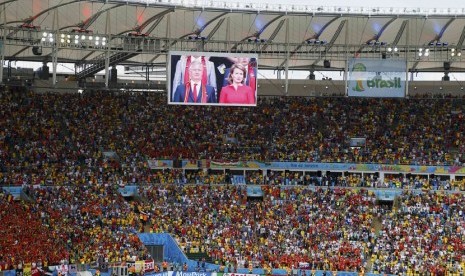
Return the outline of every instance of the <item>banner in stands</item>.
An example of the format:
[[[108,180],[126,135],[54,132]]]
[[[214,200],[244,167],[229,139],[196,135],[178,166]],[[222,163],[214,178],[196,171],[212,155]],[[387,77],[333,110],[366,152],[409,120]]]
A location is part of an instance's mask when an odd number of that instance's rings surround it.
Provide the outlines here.
[[[137,193],[137,186],[126,186],[118,188],[118,192],[124,197],[128,197],[135,196]]]
[[[234,163],[221,164],[213,161],[211,163],[211,169],[269,169],[290,170],[297,171],[301,170],[312,171],[352,171],[375,172],[402,172],[411,173],[434,174],[465,174],[465,167],[459,166],[427,166],[405,165],[373,164],[340,163],[324,163],[302,162],[267,162],[267,163],[255,161],[242,161]]]
[[[185,272],[179,271],[181,272],[175,271],[169,276],[213,276],[211,272]],[[236,273],[235,275],[237,275]]]
[[[11,199],[18,200],[20,199],[20,196],[22,191],[22,187],[15,187],[7,186],[9,187],[4,186],[2,189],[7,193],[9,194],[8,201],[11,201]]]
[[[249,274],[233,273],[224,273],[224,275],[222,276],[261,276],[258,274]]]
[[[151,169],[156,169],[173,167],[173,161],[171,160],[162,160],[150,159],[148,160],[147,161],[148,167]]]
[[[297,170],[316,171],[353,171],[376,172],[380,171],[387,172],[400,172],[413,173],[436,174],[465,174],[465,167],[459,166],[428,166],[406,165],[373,164],[340,163],[324,163],[302,162],[269,162],[247,161],[230,162],[214,161],[213,160],[209,162],[209,168],[214,169],[269,169],[290,170],[299,171]],[[182,160],[182,169],[199,169],[199,164],[198,160]],[[162,160],[167,162],[167,168],[173,168],[171,160]],[[3,188],[8,191],[9,186]],[[123,188],[131,187],[129,185]],[[124,192],[128,190],[127,189],[122,191]]]
[[[77,273],[78,269],[77,271],[77,265],[75,264],[70,264],[69,267],[69,273],[72,274]]]
[[[348,61],[348,78],[347,82],[348,88],[348,96],[357,97],[404,97],[406,88],[406,74],[407,66],[406,61],[387,59],[365,59],[355,58]]]
[[[144,272],[151,272],[155,270],[155,265],[154,260],[145,260],[144,268]]]

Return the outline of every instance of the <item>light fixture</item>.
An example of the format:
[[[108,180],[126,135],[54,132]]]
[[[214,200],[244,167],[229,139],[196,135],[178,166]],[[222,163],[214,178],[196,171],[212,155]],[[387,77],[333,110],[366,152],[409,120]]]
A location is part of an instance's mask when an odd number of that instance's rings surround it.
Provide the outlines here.
[[[398,48],[396,47],[394,47],[394,52],[398,52]]]
[[[423,49],[424,48],[419,48],[418,51],[418,56],[420,57],[424,56],[422,57],[428,57],[430,53],[430,49],[429,48]]]
[[[84,35],[82,35],[81,38],[81,40],[85,40],[86,36]]]
[[[392,52],[393,49],[390,47],[388,47],[387,50],[388,52]]]
[[[307,42],[306,43],[308,44],[323,45],[327,44],[327,41],[326,40],[310,39],[305,41]]]
[[[91,36],[89,36],[88,39],[91,40],[94,38]]]

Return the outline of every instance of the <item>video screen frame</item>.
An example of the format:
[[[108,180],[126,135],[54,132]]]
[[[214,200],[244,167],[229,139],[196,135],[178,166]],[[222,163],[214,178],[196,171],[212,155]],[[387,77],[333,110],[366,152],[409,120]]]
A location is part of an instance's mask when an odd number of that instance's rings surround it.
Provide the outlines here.
[[[167,78],[166,87],[168,104],[179,105],[188,105],[227,106],[257,106],[258,72],[258,54],[230,53],[218,53],[186,51],[169,51],[167,58]],[[199,97],[194,96],[194,90]]]

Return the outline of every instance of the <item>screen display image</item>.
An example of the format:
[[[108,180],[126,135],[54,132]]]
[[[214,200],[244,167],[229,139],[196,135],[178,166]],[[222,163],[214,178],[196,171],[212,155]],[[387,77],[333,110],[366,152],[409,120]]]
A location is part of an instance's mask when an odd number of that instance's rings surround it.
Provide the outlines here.
[[[367,59],[356,58],[348,60],[348,78],[347,82],[348,86],[348,97],[405,97],[407,82],[407,63],[403,60],[377,59]]]
[[[219,53],[195,52],[183,52],[171,51],[168,57],[168,77],[167,81],[168,101],[169,104],[189,105],[209,105],[232,106],[256,106],[257,102],[257,72],[258,64],[257,55],[249,54]]]

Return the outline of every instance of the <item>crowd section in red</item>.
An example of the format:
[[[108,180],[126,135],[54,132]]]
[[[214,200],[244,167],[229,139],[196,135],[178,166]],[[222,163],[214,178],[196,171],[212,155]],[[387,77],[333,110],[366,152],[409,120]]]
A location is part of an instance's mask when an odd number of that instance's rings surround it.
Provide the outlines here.
[[[108,183],[152,182],[146,158],[189,159],[198,160],[202,159],[232,161],[242,160],[277,161],[341,162],[430,165],[460,165],[464,163],[465,142],[465,121],[462,100],[428,99],[375,99],[283,97],[260,99],[256,108],[197,106],[172,106],[166,104],[166,98],[163,94],[147,93],[86,92],[82,94],[39,94],[31,92],[0,92],[0,172],[0,185],[41,184],[88,184],[100,181]],[[366,137],[366,148],[352,149],[348,141],[349,137]],[[114,151],[119,158],[118,162],[110,162],[102,156],[102,151]]]
[[[124,200],[115,187],[95,185],[91,186],[31,187],[25,187],[25,192],[28,196],[29,200],[13,201],[4,192],[0,193],[0,234],[2,238],[0,242],[0,262],[4,263],[6,267],[11,268],[20,263],[40,262],[45,266],[59,264],[63,259],[74,264],[78,263],[87,264],[96,263],[100,257],[112,262],[121,261],[133,256],[143,259],[147,256],[147,251],[135,233],[143,231],[142,223],[137,214],[133,212],[134,206]]]

